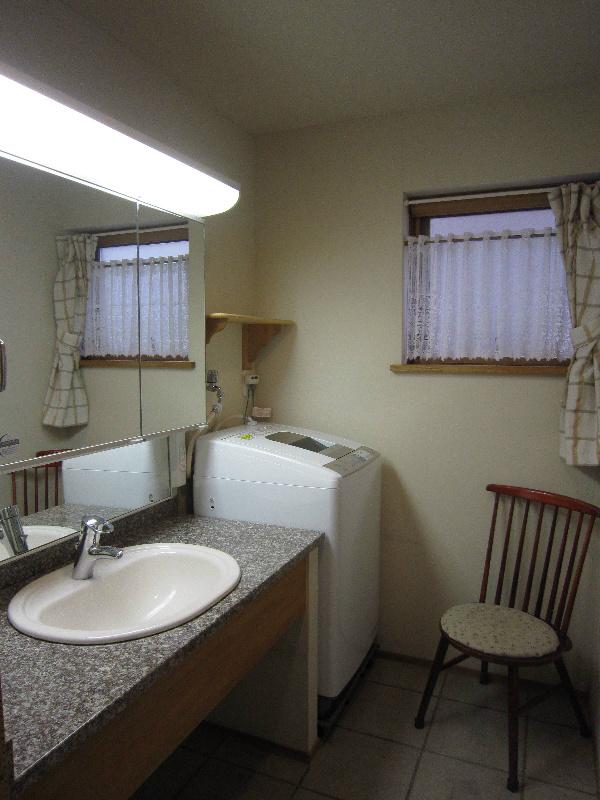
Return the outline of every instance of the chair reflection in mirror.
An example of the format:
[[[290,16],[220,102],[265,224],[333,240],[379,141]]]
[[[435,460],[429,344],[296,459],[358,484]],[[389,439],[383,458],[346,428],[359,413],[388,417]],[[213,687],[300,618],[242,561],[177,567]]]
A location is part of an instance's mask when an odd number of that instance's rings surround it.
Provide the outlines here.
[[[18,506],[23,516],[59,505],[62,501],[61,477],[62,461],[59,460],[51,463],[15,471],[11,473],[12,504]],[[55,453],[66,452],[63,450],[41,450],[36,452],[36,457],[51,455]]]

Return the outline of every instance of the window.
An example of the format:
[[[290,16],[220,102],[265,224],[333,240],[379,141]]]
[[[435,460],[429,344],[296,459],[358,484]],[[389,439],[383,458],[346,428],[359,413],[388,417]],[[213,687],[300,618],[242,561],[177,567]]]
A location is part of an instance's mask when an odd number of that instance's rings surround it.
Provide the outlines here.
[[[568,361],[572,353],[570,334],[571,325],[564,270],[558,247],[553,215],[544,194],[531,194],[420,202],[410,205],[410,235],[406,241],[404,258],[405,278],[405,364],[442,364],[560,366]]]
[[[189,355],[188,326],[188,261],[189,245],[187,229],[141,232],[139,248],[139,280],[140,326],[139,351],[145,360],[168,361],[187,360]],[[138,246],[127,234],[99,236],[97,260],[91,265],[85,330],[81,353],[84,359],[138,359],[138,299],[137,268]]]

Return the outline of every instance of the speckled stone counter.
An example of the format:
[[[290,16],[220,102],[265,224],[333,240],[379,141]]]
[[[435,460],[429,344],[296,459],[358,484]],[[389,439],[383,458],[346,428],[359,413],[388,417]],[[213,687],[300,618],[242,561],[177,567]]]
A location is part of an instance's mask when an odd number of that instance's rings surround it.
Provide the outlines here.
[[[47,526],[51,528],[55,526],[68,529],[72,533],[79,532],[82,516],[88,516],[103,517],[110,520],[132,513],[131,509],[119,507],[101,506],[96,505],[88,506],[73,504],[64,504],[21,517],[23,526]],[[0,548],[0,562],[10,561],[15,557],[7,543],[5,547]],[[33,537],[29,536],[27,540],[29,554],[52,542],[46,542],[36,546]],[[56,529],[54,541],[64,539],[70,533]]]
[[[83,516],[101,516],[110,519],[130,513],[130,509],[108,506],[69,504],[63,504],[22,517],[22,524],[27,525],[53,525],[73,528],[73,530],[78,530]]]
[[[131,530],[120,536],[118,524],[110,543],[125,546],[145,542],[177,542],[206,545],[228,552],[238,561],[242,572],[241,581],[233,592],[199,617],[179,627],[144,639],[99,646],[64,645],[36,640],[19,633],[8,623],[6,608],[19,584],[0,589],[0,662],[7,738],[12,739],[17,792],[103,725],[200,641],[212,633],[281,574],[301,559],[318,543],[322,534],[273,526],[191,517],[158,521],[142,530]]]

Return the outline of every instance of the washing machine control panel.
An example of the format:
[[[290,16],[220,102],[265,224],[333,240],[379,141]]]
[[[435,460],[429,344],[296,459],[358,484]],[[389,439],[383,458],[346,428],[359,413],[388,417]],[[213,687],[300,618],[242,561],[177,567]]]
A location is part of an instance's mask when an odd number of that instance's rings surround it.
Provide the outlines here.
[[[361,447],[341,457],[324,465],[325,467],[334,471],[343,476],[348,475],[360,469],[370,462],[379,457],[379,453],[371,448],[365,447]]]

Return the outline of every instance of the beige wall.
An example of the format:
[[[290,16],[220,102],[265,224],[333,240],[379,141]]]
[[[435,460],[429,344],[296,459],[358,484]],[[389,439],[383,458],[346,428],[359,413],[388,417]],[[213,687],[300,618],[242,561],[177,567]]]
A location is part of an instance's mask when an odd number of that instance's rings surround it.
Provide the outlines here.
[[[574,96],[514,98],[501,103],[394,116],[264,136],[257,141],[257,312],[295,319],[298,330],[274,341],[257,366],[262,377],[257,400],[274,408],[274,419],[354,437],[383,453],[383,546],[380,643],[385,650],[431,658],[437,637],[436,617],[449,605],[477,597],[491,503],[484,487],[490,480],[545,488],[599,502],[600,470],[566,467],[557,454],[557,424],[562,381],[556,378],[477,376],[393,375],[388,365],[401,359],[403,193],[451,191],[542,182],[560,176],[599,171],[597,134],[600,124],[600,104],[595,86]],[[577,673],[588,672],[596,629],[592,622],[592,590],[588,579],[574,622]]]

